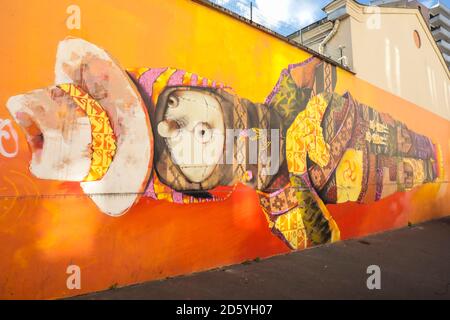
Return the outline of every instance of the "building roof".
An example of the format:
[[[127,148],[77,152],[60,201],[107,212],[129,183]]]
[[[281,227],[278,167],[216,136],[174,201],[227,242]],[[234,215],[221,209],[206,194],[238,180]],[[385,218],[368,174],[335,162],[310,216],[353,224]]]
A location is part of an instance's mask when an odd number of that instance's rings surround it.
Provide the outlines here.
[[[443,53],[438,46],[431,31],[428,26],[428,24],[420,11],[416,8],[394,7],[379,7],[379,14],[390,13],[388,14],[397,13],[404,13],[408,11],[416,12],[416,15],[423,26],[424,31],[432,42],[432,45],[449,77],[450,79],[450,72],[445,60]],[[335,18],[329,15],[329,13],[340,8],[348,4],[353,4],[360,8],[368,8],[374,6],[363,4],[355,0],[333,0],[322,9],[324,11],[327,13],[327,17],[317,21],[311,24],[288,36],[290,39],[294,37],[299,35],[301,32],[315,28],[329,21],[333,21]],[[450,11],[446,6],[442,5],[442,3],[438,3],[437,5],[433,7],[436,10],[444,10],[446,13]]]

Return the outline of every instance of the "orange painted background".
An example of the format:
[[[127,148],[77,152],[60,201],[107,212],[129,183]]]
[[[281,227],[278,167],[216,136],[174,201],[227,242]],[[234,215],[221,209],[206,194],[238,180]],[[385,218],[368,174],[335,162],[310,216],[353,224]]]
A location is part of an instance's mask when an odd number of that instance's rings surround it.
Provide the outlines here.
[[[0,298],[56,298],[107,289],[114,285],[124,285],[207,269],[287,252],[287,247],[269,231],[254,190],[241,186],[225,202],[196,205],[180,205],[143,198],[125,216],[113,218],[99,212],[93,203],[84,196],[78,184],[37,180],[28,171],[30,156],[25,138],[14,123],[19,138],[18,155],[14,158],[0,158]],[[58,42],[70,35],[83,38],[106,49],[125,67],[147,66],[152,67],[171,66],[195,72],[203,76],[221,81],[233,87],[239,95],[262,103],[275,84],[282,69],[293,63],[305,60],[309,54],[274,37],[210,8],[189,0],[89,1],[54,1],[20,0],[3,3],[0,15],[0,71],[0,119],[11,119],[4,105],[10,96],[53,84],[55,55]],[[442,146],[446,181],[421,186],[407,193],[398,193],[370,205],[350,203],[327,206],[339,226],[343,239],[364,235],[450,214],[450,208],[447,184],[450,165],[450,123],[442,118],[364,82],[344,70],[338,70],[337,93],[350,91],[355,99],[404,122],[410,129],[430,137]],[[66,285],[66,267],[71,264],[79,265],[82,271],[82,290],[67,290]],[[67,6],[77,4],[81,9],[81,29],[71,31],[66,28]],[[16,147],[11,140],[3,139],[5,148],[11,151]]]

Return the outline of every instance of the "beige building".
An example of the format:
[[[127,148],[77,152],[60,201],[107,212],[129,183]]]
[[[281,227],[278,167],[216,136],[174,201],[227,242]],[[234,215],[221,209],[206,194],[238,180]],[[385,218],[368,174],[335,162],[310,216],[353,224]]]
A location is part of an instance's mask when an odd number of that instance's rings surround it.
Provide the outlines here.
[[[426,109],[450,120],[450,73],[443,55],[434,39],[426,21],[420,11],[416,8],[373,7],[362,5],[353,0],[334,0],[323,9],[327,17],[293,34],[289,38],[302,44],[349,67],[355,72],[357,77],[410,101]]]
[[[443,55],[448,67],[450,68],[450,9],[441,3],[439,2],[431,8],[428,8],[416,0],[378,0],[374,1],[371,1],[371,5],[395,7],[414,8],[419,10],[428,24],[433,36],[435,39]]]

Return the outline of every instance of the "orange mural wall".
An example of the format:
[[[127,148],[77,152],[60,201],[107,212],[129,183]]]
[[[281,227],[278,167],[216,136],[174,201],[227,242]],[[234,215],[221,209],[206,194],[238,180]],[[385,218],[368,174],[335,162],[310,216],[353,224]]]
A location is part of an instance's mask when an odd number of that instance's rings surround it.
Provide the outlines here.
[[[84,39],[107,51],[124,70],[141,70],[133,68],[173,68],[190,71],[233,88],[233,94],[262,104],[276,85],[282,71],[292,64],[307,61],[311,54],[258,29],[200,3],[188,0],[90,1],[56,1],[21,0],[5,2],[0,13],[1,65],[0,89],[0,238],[0,299],[61,298],[131,284],[194,272],[289,252],[292,248],[271,232],[266,215],[260,204],[260,192],[242,183],[237,183],[228,198],[219,202],[179,204],[142,196],[122,215],[115,217],[103,213],[77,182],[40,179],[30,172],[32,148],[22,130],[6,107],[8,98],[55,84],[55,61],[57,45],[68,36]],[[402,122],[412,131],[427,137],[437,146],[439,175],[436,179],[401,192],[396,192],[375,202],[365,203],[351,202],[326,204],[327,221],[334,220],[341,234],[337,239],[344,240],[448,215],[450,211],[448,182],[450,165],[450,122],[415,105],[364,82],[346,70],[335,68],[335,94],[342,96],[349,92],[354,100]],[[67,286],[67,268],[75,264],[81,269],[81,289],[70,290]],[[67,26],[67,8],[74,3],[81,9],[80,29],[69,30]],[[138,145],[135,157],[140,158]],[[116,132],[118,146],[121,138]],[[149,135],[148,144],[154,143]]]

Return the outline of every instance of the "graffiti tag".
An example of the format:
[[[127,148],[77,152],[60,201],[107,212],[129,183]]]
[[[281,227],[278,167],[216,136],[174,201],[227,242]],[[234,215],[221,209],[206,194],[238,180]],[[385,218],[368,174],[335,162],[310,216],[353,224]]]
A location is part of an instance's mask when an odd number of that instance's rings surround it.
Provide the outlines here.
[[[7,158],[11,158],[15,157],[18,153],[19,146],[18,143],[18,136],[9,119],[0,119],[0,155]],[[4,141],[13,140],[14,144],[14,149],[10,152],[5,149]]]

